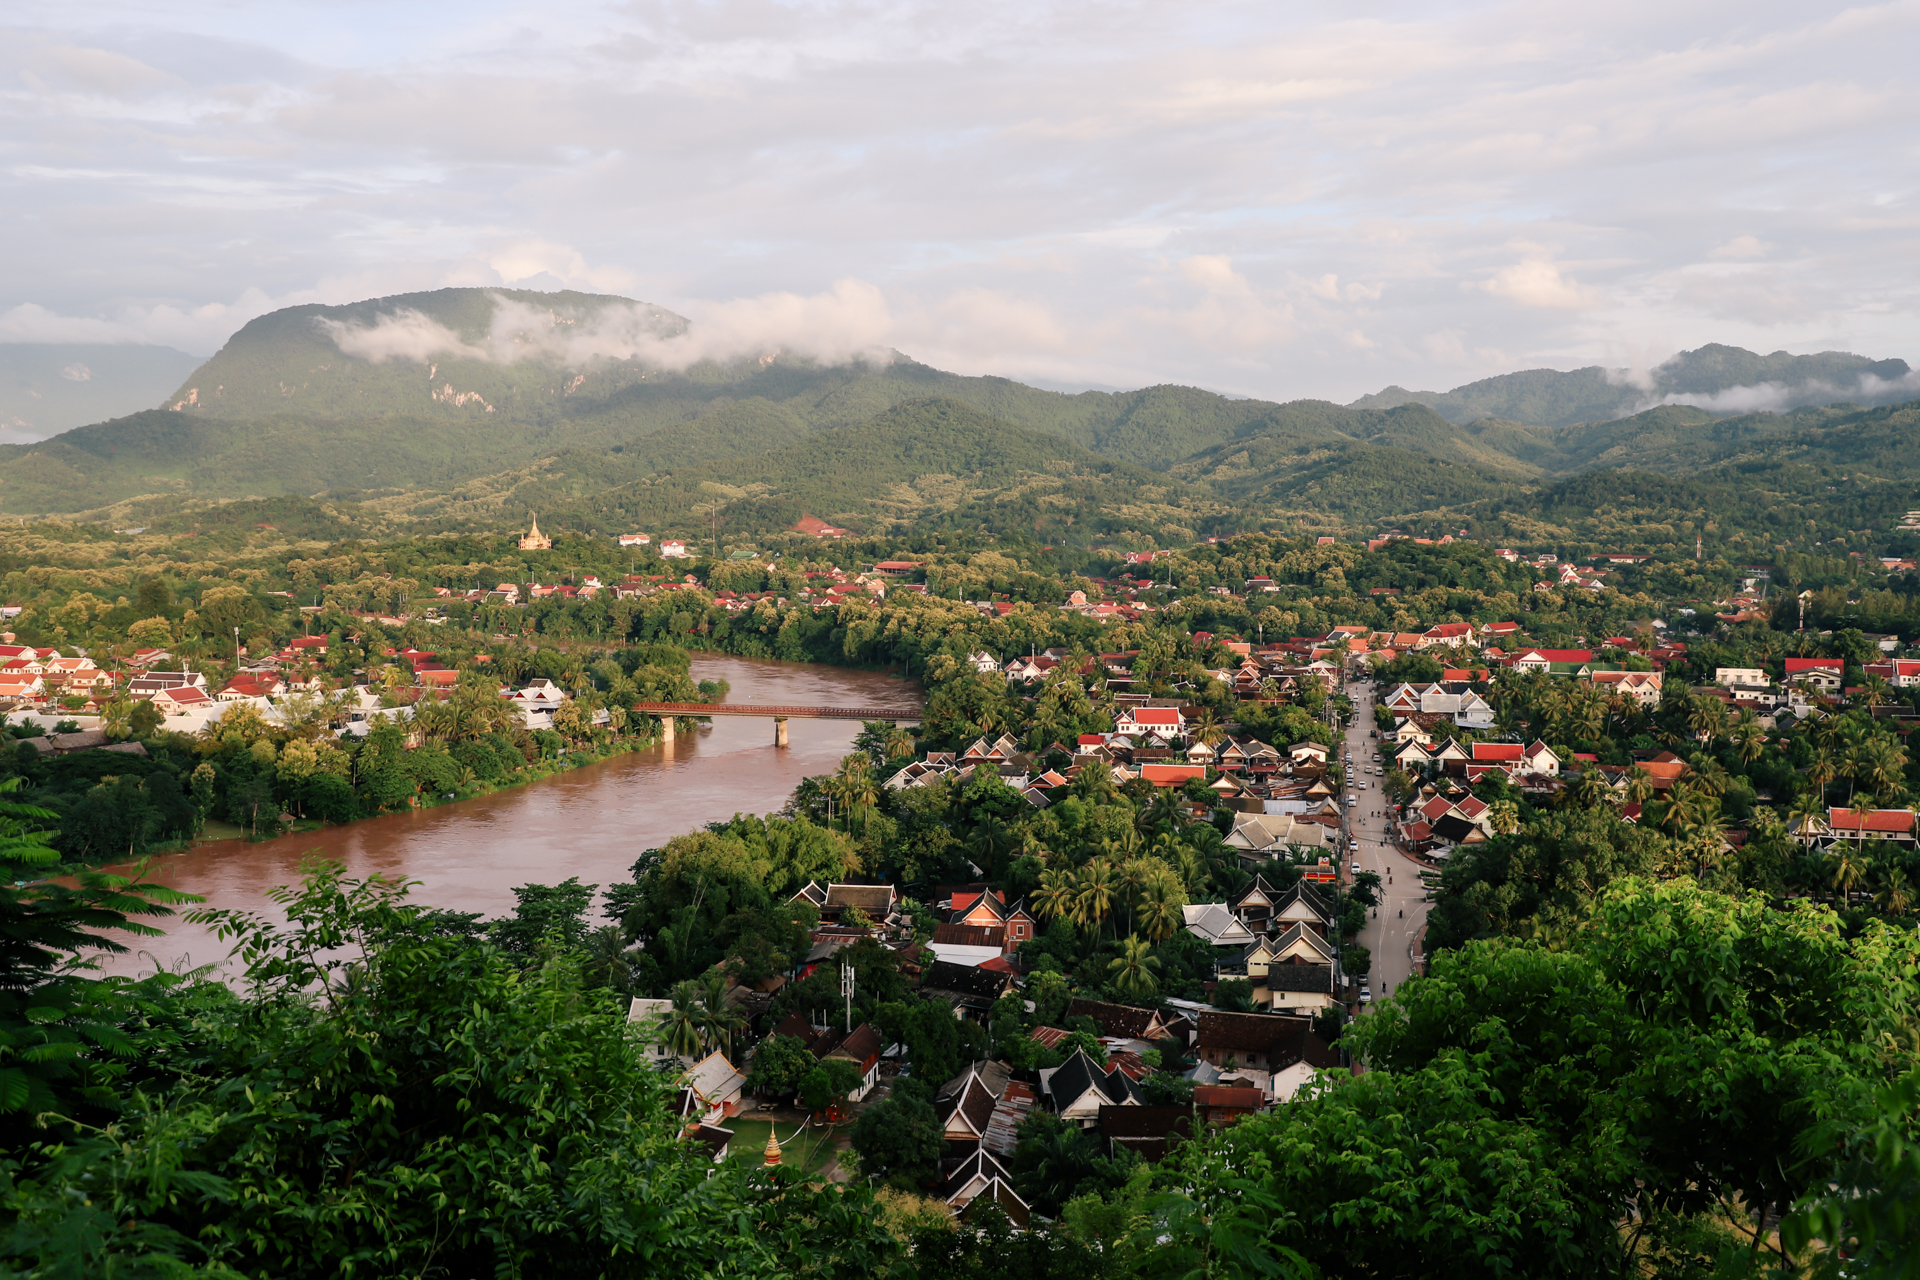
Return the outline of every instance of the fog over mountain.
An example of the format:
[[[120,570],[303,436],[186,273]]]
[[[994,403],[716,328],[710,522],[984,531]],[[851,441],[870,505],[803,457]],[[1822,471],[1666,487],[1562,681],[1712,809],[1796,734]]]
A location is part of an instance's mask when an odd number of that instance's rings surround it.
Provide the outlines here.
[[[1085,6],[988,1],[967,13],[921,0],[879,7],[727,0],[614,6],[481,0],[454,20],[426,0],[362,7],[19,0],[1,19],[8,275],[0,290],[0,341],[153,343],[210,352],[247,321],[282,308],[465,286],[625,295],[744,332],[786,307],[843,350],[894,348],[944,370],[1077,386],[1200,385],[1274,401],[1303,395],[1346,403],[1390,385],[1436,391],[1537,368],[1636,370],[1710,340],[1762,353],[1849,351],[1920,361],[1920,281],[1897,265],[1917,260],[1911,51],[1920,41],[1920,11],[1899,3],[1616,5],[1579,13],[1537,0],[1456,4]],[[1758,375],[1723,387],[1725,410],[1785,403]]]

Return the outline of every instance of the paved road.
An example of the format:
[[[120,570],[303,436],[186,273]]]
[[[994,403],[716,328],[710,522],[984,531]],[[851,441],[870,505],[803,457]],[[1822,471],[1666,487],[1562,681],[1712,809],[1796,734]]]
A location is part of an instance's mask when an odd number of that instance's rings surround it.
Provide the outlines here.
[[[1374,726],[1374,692],[1371,684],[1361,683],[1347,686],[1356,711],[1345,742],[1351,756],[1349,792],[1358,798],[1349,813],[1350,833],[1361,842],[1358,855],[1348,855],[1347,866],[1357,861],[1362,869],[1381,875],[1381,906],[1357,937],[1372,952],[1368,985],[1376,1000],[1397,990],[1413,971],[1410,951],[1429,910],[1418,866],[1387,843],[1386,797],[1381,787],[1386,765],[1379,776],[1368,772],[1382,743],[1370,736]]]

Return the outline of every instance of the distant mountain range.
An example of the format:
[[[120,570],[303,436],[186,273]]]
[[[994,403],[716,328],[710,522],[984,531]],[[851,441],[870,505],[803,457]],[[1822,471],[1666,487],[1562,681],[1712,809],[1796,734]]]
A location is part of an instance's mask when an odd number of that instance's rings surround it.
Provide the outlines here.
[[[202,363],[198,358],[165,346],[144,345],[0,343],[0,440],[31,440],[154,406]]]
[[[1678,354],[1644,375],[1592,366],[1568,372],[1540,369],[1488,378],[1444,392],[1411,392],[1394,385],[1352,403],[1354,408],[1384,409],[1410,403],[1426,404],[1451,422],[1463,424],[1490,418],[1549,428],[1608,421],[1667,403],[1730,411],[1779,410],[1840,400],[1862,405],[1890,404],[1920,396],[1920,382],[1903,359],[1872,360],[1841,351],[1799,356],[1780,351],[1764,356],[1736,347],[1712,344]]]
[[[698,529],[722,517],[733,530],[786,528],[807,513],[850,527],[988,527],[1052,542],[1163,538],[1288,521],[1312,527],[1406,519],[1484,520],[1524,532],[1531,504],[1550,503],[1569,520],[1635,525],[1579,478],[1596,470],[1672,476],[1633,486],[1671,520],[1711,507],[1760,538],[1763,519],[1737,513],[1733,492],[1816,529],[1882,526],[1881,508],[1913,506],[1915,408],[1872,407],[1920,398],[1906,363],[1834,353],[1800,357],[1710,346],[1682,354],[1638,380],[1600,369],[1519,372],[1437,394],[1391,388],[1348,405],[1234,399],[1182,386],[1064,394],[993,377],[957,377],[892,353],[865,364],[825,365],[777,352],[729,353],[665,309],[605,295],[456,288],[334,307],[295,307],[258,318],[178,382],[161,407],[69,431],[36,444],[0,446],[0,511],[94,513],[149,522],[211,499],[324,498],[332,520],[374,519],[460,528],[518,518],[525,507],[590,528]],[[1856,407],[1728,414],[1710,408],[1852,399]]]

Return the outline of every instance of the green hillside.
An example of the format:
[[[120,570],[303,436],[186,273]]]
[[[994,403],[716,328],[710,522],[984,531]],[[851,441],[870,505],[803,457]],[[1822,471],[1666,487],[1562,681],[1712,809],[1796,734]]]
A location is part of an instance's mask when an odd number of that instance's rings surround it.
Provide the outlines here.
[[[994,377],[958,377],[895,354],[881,363],[828,366],[781,352],[671,369],[660,354],[688,325],[662,308],[604,295],[453,288],[334,307],[295,307],[251,321],[159,407],[0,450],[0,511],[89,514],[124,525],[200,527],[212,502],[309,500],[320,523],[452,529],[517,521],[527,507],[587,529],[692,533],[720,518],[734,531],[776,531],[809,514],[856,530],[965,526],[1072,544],[1276,526],[1476,521],[1504,536],[1554,539],[1576,528],[1617,541],[1643,529],[1678,538],[1699,514],[1755,540],[1887,528],[1916,498],[1916,406],[1837,406],[1724,417],[1677,405],[1606,417],[1647,397],[1598,370],[1521,372],[1436,395],[1389,390],[1354,404],[1238,400],[1179,385],[1065,395]],[[1752,382],[1898,376],[1906,365],[1835,353],[1799,357],[1708,345],[1662,366],[1660,388],[1707,392]],[[1619,475],[1674,477],[1621,487]]]
[[[564,451],[535,468],[488,478],[449,500],[418,505],[416,514],[457,525],[490,510],[501,520],[530,507],[549,523],[614,532],[636,529],[698,532],[716,517],[727,533],[769,533],[790,528],[806,514],[861,531],[957,524],[1051,541],[1080,543],[1129,531],[1151,535],[1195,532],[1202,521],[1227,509],[1205,490],[1092,453],[1067,441],[1006,423],[952,399],[932,398],[900,404],[860,424],[822,430],[786,448],[731,458],[689,462],[659,471],[644,470],[631,455]]]
[[[1632,414],[1637,407],[1671,394],[1709,395],[1735,388],[1775,382],[1786,388],[1808,388],[1806,399],[1832,399],[1832,393],[1809,384],[1846,389],[1859,387],[1862,374],[1893,381],[1910,371],[1903,359],[1875,360],[1841,351],[1798,356],[1782,351],[1764,355],[1721,344],[1710,344],[1681,353],[1651,372],[1649,386],[1632,386],[1621,372],[1594,366],[1570,371],[1530,370],[1476,381],[1446,392],[1415,392],[1394,386],[1352,402],[1353,409],[1383,409],[1411,403],[1423,404],[1457,424],[1488,417],[1552,428],[1607,421]],[[1855,397],[1868,405],[1897,397]]]

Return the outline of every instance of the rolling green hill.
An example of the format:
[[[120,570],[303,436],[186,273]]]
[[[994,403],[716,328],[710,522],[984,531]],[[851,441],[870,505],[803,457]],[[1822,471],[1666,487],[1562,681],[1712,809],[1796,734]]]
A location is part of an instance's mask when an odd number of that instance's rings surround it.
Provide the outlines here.
[[[1570,371],[1538,369],[1484,379],[1444,392],[1413,392],[1394,385],[1353,402],[1350,408],[1383,409],[1411,403],[1424,404],[1452,422],[1467,423],[1486,417],[1553,428],[1607,421],[1631,415],[1637,408],[1670,395],[1707,395],[1774,382],[1787,390],[1803,389],[1802,402],[1850,397],[1866,404],[1896,402],[1912,391],[1873,395],[1860,390],[1862,375],[1892,382],[1910,372],[1905,360],[1873,360],[1849,353],[1828,352],[1798,357],[1781,350],[1765,356],[1736,347],[1710,343],[1696,350],[1682,352],[1652,371],[1643,385],[1634,385],[1623,371],[1592,366]]]
[[[1618,416],[1648,396],[1599,370],[1528,371],[1434,395],[1390,390],[1353,404],[1238,400],[1183,386],[1065,395],[998,378],[954,376],[899,355],[833,367],[780,352],[686,365],[672,354],[689,323],[661,308],[604,295],[453,288],[334,307],[296,307],[251,321],[159,407],[0,451],[0,511],[103,514],[120,523],[199,527],[211,501],[319,499],[324,521],[452,529],[519,520],[526,507],[585,528],[693,533],[723,512],[730,529],[774,531],[810,514],[851,528],[978,527],[1068,544],[1275,525],[1477,520],[1520,536],[1577,525],[1619,540],[1638,527],[1678,530],[1687,504],[1757,538],[1884,527],[1889,512],[1917,506],[1919,406],[1813,408],[1727,417],[1673,404]],[[1900,377],[1906,365],[1834,353],[1799,358],[1709,345],[1661,366],[1656,392],[1710,392],[1753,383]]]

